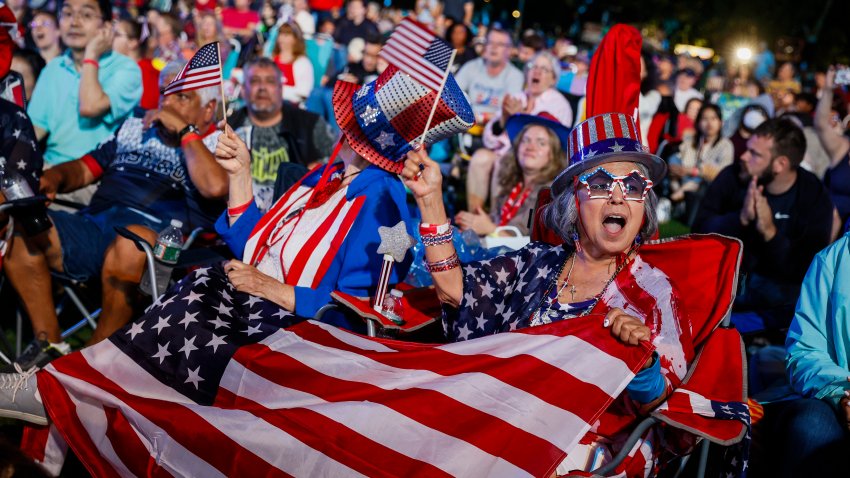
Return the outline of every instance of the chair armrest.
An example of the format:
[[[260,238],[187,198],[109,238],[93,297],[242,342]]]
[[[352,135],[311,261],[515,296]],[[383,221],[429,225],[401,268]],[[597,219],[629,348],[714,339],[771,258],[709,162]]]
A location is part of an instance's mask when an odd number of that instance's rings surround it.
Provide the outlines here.
[[[72,201],[67,200],[63,199],[55,198],[51,201],[58,205],[70,208],[76,210],[81,210],[87,207],[85,204],[79,203]]]
[[[136,246],[139,251],[145,252],[145,245],[149,249],[151,249],[151,245],[145,239],[126,228],[122,226],[115,226],[114,229],[116,233],[123,237],[132,241]]]
[[[150,244],[145,239],[122,226],[115,226],[114,229],[118,235],[130,240],[134,243],[137,249],[145,254],[152,294],[153,298],[157,296],[158,286],[156,277],[155,258]]]
[[[595,475],[606,476],[614,471],[617,466],[622,463],[634,446],[637,441],[648,429],[660,422],[656,417],[650,416],[641,421],[635,428],[627,438],[619,452],[614,456],[610,462],[597,469],[590,472]]]
[[[47,201],[47,197],[43,195],[38,195],[26,198],[7,201],[1,204],[0,205],[0,212],[5,211],[12,211],[16,209],[22,208],[26,208],[33,205],[46,202]]]

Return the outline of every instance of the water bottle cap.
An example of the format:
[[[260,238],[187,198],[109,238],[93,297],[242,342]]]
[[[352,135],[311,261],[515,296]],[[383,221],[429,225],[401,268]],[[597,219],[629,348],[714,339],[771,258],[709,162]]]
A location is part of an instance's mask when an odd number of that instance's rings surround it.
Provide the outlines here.
[[[402,291],[396,289],[392,289],[389,294],[393,297],[400,298],[404,297]]]
[[[172,226],[179,229],[180,227],[181,229],[183,225],[182,221],[181,221],[177,219],[172,219],[170,223],[171,225]]]

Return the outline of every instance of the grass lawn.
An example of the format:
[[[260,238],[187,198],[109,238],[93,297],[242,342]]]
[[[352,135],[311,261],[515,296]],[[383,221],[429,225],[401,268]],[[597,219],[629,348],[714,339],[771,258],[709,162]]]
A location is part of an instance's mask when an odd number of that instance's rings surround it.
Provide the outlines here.
[[[684,224],[675,220],[671,220],[666,223],[659,224],[659,232],[660,238],[665,238],[677,236],[689,233],[690,229]]]

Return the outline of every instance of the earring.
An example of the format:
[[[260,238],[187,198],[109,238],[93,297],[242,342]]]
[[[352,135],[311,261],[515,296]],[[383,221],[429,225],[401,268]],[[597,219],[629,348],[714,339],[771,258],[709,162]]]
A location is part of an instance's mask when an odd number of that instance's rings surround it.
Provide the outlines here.
[[[578,229],[573,229],[572,233],[571,234],[571,239],[573,242],[576,249],[579,253],[582,249],[579,239]]]
[[[642,236],[639,232],[635,237],[634,242],[634,244],[636,247],[641,245],[642,241]]]

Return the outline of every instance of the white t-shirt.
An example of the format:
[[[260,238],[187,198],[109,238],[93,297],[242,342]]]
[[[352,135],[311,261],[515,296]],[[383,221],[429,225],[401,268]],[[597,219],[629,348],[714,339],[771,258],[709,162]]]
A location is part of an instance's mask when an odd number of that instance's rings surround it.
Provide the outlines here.
[[[482,115],[486,115],[489,119],[500,113],[502,99],[507,94],[518,94],[522,91],[524,80],[522,72],[509,62],[498,75],[494,77],[488,75],[485,63],[481,57],[464,64],[458,72],[455,78],[458,84],[467,96],[477,120],[481,120]]]

